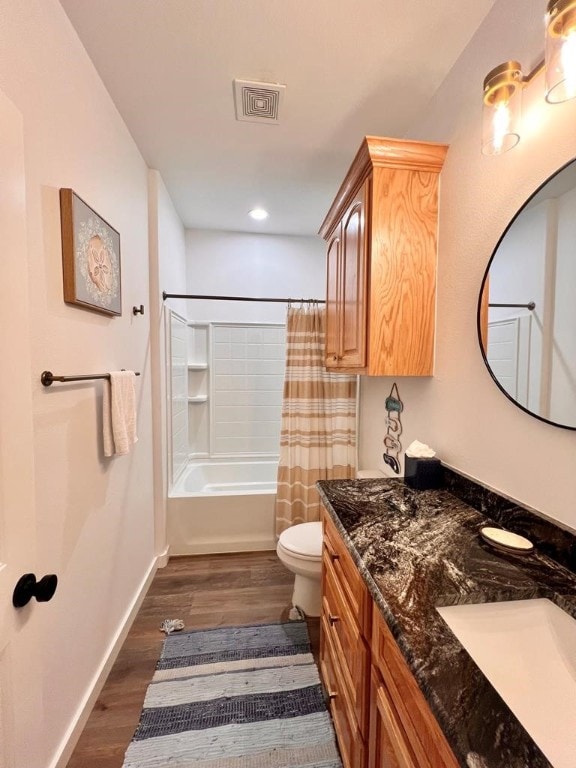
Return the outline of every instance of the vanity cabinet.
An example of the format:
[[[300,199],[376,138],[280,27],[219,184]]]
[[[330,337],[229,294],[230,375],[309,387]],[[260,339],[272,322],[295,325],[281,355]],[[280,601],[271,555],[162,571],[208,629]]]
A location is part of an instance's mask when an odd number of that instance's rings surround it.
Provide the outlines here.
[[[371,649],[371,715],[368,768],[449,768],[458,768],[458,763],[404,658],[392,634],[376,606],[374,610]]]
[[[320,229],[320,233],[327,242],[327,289],[325,366],[336,371],[373,375],[395,375],[418,376],[431,375],[433,370],[436,276],[438,186],[439,175],[447,150],[446,145],[366,136]]]
[[[348,552],[330,519],[326,515],[323,524],[324,535],[323,544],[322,604],[320,644],[320,670],[329,701],[329,705],[343,761],[345,768],[366,768],[369,715],[369,675],[370,653],[369,645],[371,613],[371,599],[364,583]]]
[[[458,768],[458,764],[441,730],[421,692],[378,608],[373,602],[358,569],[330,517],[323,512],[324,541],[323,546],[322,604],[320,647],[320,671],[328,697],[344,768]]]

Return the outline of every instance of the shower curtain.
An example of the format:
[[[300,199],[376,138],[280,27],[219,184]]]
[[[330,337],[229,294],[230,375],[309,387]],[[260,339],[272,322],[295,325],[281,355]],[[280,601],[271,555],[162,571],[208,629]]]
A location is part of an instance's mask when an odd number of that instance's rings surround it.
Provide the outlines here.
[[[357,380],[355,376],[330,373],[324,368],[324,310],[314,304],[298,308],[288,307],[287,319],[286,369],[282,412],[278,485],[276,503],[276,534],[297,523],[320,520],[320,500],[315,484],[317,480],[354,478],[355,474],[356,448],[356,394]]]

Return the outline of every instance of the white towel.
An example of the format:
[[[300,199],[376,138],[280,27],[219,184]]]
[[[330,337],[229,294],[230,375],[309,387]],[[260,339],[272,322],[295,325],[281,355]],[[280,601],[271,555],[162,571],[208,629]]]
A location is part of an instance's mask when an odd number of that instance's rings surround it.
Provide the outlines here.
[[[124,455],[129,453],[132,445],[137,442],[136,425],[135,373],[131,371],[117,371],[110,373],[110,381],[105,383],[103,393],[103,432],[104,454],[107,458],[113,455]]]

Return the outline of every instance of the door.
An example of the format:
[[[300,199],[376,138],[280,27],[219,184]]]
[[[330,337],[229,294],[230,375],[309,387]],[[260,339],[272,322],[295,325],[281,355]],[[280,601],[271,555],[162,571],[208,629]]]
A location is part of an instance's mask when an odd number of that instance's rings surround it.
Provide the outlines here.
[[[342,220],[342,254],[341,323],[341,366],[346,367],[366,367],[366,340],[367,318],[366,287],[367,256],[366,231],[366,186],[362,186]]]
[[[326,301],[325,344],[325,367],[337,367],[341,358],[341,331],[340,322],[341,308],[340,304],[341,298],[340,294],[341,290],[340,237],[340,228],[339,226],[327,245],[327,278]]]
[[[38,653],[33,624],[34,608],[32,604],[17,610],[12,606],[12,594],[17,581],[24,573],[33,572],[36,553],[32,412],[32,382],[29,321],[23,128],[20,112],[0,90],[0,231],[2,239],[2,272],[0,283],[0,358],[2,362],[0,378],[0,768],[23,768],[38,765],[34,734],[41,717],[41,679],[38,673]]]
[[[530,393],[530,353],[531,319],[529,314],[500,320],[489,322],[488,344],[486,356],[491,370],[504,390],[509,394],[511,398],[523,406],[527,408],[529,395],[535,395],[537,403],[539,393]]]

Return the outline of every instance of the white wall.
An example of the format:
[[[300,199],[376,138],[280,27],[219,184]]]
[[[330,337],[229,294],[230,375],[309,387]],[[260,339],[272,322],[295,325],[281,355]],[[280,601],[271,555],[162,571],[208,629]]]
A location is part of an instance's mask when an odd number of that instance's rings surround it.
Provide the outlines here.
[[[433,446],[442,460],[467,474],[531,506],[562,523],[576,529],[576,433],[542,423],[514,406],[494,384],[482,360],[476,333],[476,307],[483,274],[491,254],[505,227],[530,194],[552,173],[576,155],[576,101],[554,106],[544,103],[542,77],[535,79],[525,91],[524,132],[517,148],[500,157],[485,157],[480,154],[482,81],[488,70],[505,60],[519,59],[528,71],[543,56],[542,0],[499,0],[410,135],[411,138],[445,141],[451,145],[441,177],[439,240],[436,359],[434,378],[397,380],[404,403],[402,440],[405,448],[415,437]],[[362,387],[360,467],[383,467],[384,400],[390,389],[392,379],[364,379]]]
[[[0,0],[0,87],[22,113],[25,148],[28,257],[31,334],[21,334],[22,344],[30,344],[34,382],[34,449],[38,554],[28,567],[37,574],[57,573],[59,588],[52,602],[22,608],[20,634],[34,637],[42,673],[15,680],[13,709],[18,717],[35,695],[44,699],[43,716],[29,736],[25,754],[20,744],[15,764],[19,768],[45,768],[54,764],[134,603],[155,565],[152,472],[152,434],[149,329],[149,314],[133,317],[131,306],[145,304],[148,311],[148,239],[147,168],[57,0]],[[71,187],[121,233],[122,317],[110,317],[63,304],[59,198],[59,187]],[[39,373],[46,368],[58,374],[106,372],[124,367],[142,372],[137,381],[139,441],[129,456],[104,459],[101,439],[102,381],[42,388]],[[14,642],[11,650],[17,657],[20,643]],[[3,315],[1,321],[8,324],[12,319]]]
[[[185,285],[186,272],[185,231],[158,171],[150,170],[148,174],[149,238],[150,268],[150,346],[152,370],[153,421],[154,437],[155,548],[156,554],[164,558],[166,551],[166,501],[169,485],[170,469],[168,465],[170,453],[168,436],[170,411],[167,404],[170,369],[167,352],[170,346],[168,312],[170,308],[183,314],[187,311],[184,301],[174,299],[163,301],[162,294],[168,284]]]
[[[325,295],[325,256],[324,243],[320,237],[281,236],[198,230],[188,230],[186,234],[187,262],[187,294],[323,299]],[[210,301],[188,301],[188,319],[197,322],[211,321],[248,322],[285,322],[286,304]],[[173,293],[181,292],[181,289],[166,289]]]

